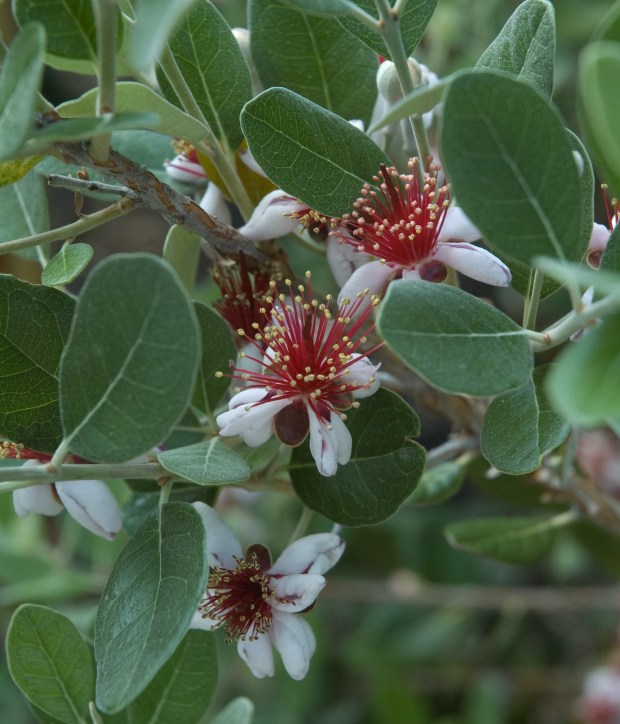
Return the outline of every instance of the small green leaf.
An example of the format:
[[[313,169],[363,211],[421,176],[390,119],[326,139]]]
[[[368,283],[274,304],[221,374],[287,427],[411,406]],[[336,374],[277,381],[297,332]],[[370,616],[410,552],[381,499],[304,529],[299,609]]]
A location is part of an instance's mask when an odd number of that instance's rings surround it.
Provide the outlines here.
[[[41,280],[44,285],[49,286],[58,286],[67,284],[75,279],[82,272],[89,262],[93,255],[93,249],[87,243],[72,243],[74,244],[64,245],[61,249],[49,262],[46,266],[41,275]]]
[[[554,449],[567,437],[570,429],[566,420],[554,411],[546,395],[544,385],[546,376],[552,366],[547,365],[534,369],[532,379],[513,391],[496,398],[489,407],[484,417],[481,435],[481,450],[486,459],[498,470],[513,475],[519,475],[534,471],[539,467],[542,456]]]
[[[106,719],[106,724],[134,724],[138,722],[148,722],[148,724],[168,724],[197,722],[204,714],[209,705],[216,686],[218,669],[215,637],[209,632],[197,630],[189,630],[173,654],[138,698],[125,709],[114,716]]]
[[[590,331],[576,343],[571,345],[561,353],[557,359],[557,366],[549,373],[547,390],[554,407],[574,425],[588,427],[606,424],[607,420],[620,416],[620,386],[618,382],[620,367],[620,314],[615,314]]]
[[[419,421],[414,411],[394,393],[381,389],[371,397],[361,401],[361,407],[347,413],[347,426],[352,436],[353,444],[350,462],[339,467],[335,476],[325,477],[319,474],[307,444],[293,450],[290,473],[295,491],[307,506],[336,522],[348,526],[372,525],[383,521],[395,512],[411,493],[421,477],[425,461],[425,450],[412,439],[420,433]]]
[[[447,172],[460,206],[481,231],[488,243],[509,262],[514,259],[530,266],[535,255],[544,254],[575,261],[579,260],[585,251],[581,236],[581,213],[582,207],[580,173],[572,153],[572,144],[558,116],[541,94],[528,84],[498,72],[478,71],[454,79],[445,97],[442,130],[442,147]],[[558,187],[556,179],[563,179]]]
[[[449,525],[444,532],[450,545],[461,550],[515,564],[532,564],[544,557],[549,551],[554,540],[556,525],[554,519],[538,516],[530,517],[499,517],[462,521]]]
[[[2,221],[0,228],[0,243],[27,237],[49,230],[50,226],[47,197],[44,179],[34,170],[15,183],[0,188],[0,217]],[[38,259],[36,248],[32,247],[16,252],[19,256],[29,259]]]
[[[368,125],[377,93],[375,79],[378,66],[376,55],[368,47],[328,18],[311,17],[279,0],[253,0],[250,6],[250,28],[253,60],[264,87],[283,86],[299,94],[346,119],[360,119]]]
[[[495,39],[479,59],[476,68],[486,68],[505,71],[533,84],[549,98],[553,89],[553,77],[555,46],[555,19],[553,5],[546,0],[525,0],[514,12]]]
[[[378,330],[390,348],[409,366],[435,387],[448,392],[478,396],[492,396],[516,388],[529,379],[533,362],[527,335],[521,327],[496,308],[457,288],[428,282],[396,280],[390,283],[386,297],[379,307]]]
[[[424,472],[417,487],[409,498],[408,503],[417,506],[435,505],[451,498],[459,492],[463,483],[465,471],[463,465],[453,461],[441,464]]]
[[[399,27],[405,52],[407,56],[411,55],[420,41],[437,5],[437,0],[410,0],[405,6],[399,18]],[[337,19],[345,29],[360,39],[379,55],[389,59],[392,57],[378,31],[375,32],[359,21],[351,17],[338,17]],[[355,4],[359,6],[374,18],[378,20],[375,0],[355,0]]]
[[[195,286],[195,279],[201,253],[201,237],[180,225],[175,224],[170,227],[166,236],[162,256],[176,272],[190,294]]]
[[[365,182],[369,182],[378,171],[381,163],[391,163],[370,138],[343,119],[285,88],[274,88],[264,91],[244,107],[241,122],[252,154],[270,179],[287,192],[326,216],[340,216],[349,210]]]
[[[85,139],[119,130],[126,130],[157,126],[159,122],[157,114],[141,112],[127,112],[125,113],[108,114],[100,117],[66,119],[50,124],[32,134],[33,143],[69,141]]]
[[[58,290],[29,284],[7,275],[0,276],[0,435],[35,450],[53,452],[62,437],[59,406],[58,369],[63,350],[68,338],[75,305],[74,299]]]
[[[58,720],[67,724],[85,724],[90,721],[88,704],[94,697],[95,679],[94,668],[90,650],[73,624],[62,615],[44,606],[25,604],[17,609],[12,618],[7,636],[7,654],[9,669],[14,680],[27,698],[37,707]]]
[[[213,719],[212,724],[251,724],[254,713],[254,704],[248,699],[244,697],[238,697],[231,702]]]
[[[216,377],[215,372],[228,370],[230,363],[236,361],[236,351],[230,328],[223,318],[213,310],[201,303],[195,302],[195,308],[202,335],[202,356],[192,402],[193,405],[203,412],[210,413],[215,409],[230,385],[230,379],[226,377]]]
[[[139,696],[173,654],[185,635],[192,617],[205,589],[207,574],[205,529],[199,514],[188,503],[169,503],[149,516],[120,555],[103,592],[95,626],[95,658],[97,662],[97,705],[104,713],[115,714]]]
[[[0,188],[14,183],[20,180],[27,175],[29,171],[44,158],[39,155],[37,156],[31,156],[4,162],[0,162]]]
[[[243,139],[238,119],[243,106],[252,96],[250,72],[238,44],[225,20],[211,2],[201,0],[193,6],[171,38],[169,43],[176,62],[198,105],[216,136],[232,154],[239,146]],[[164,95],[174,104],[180,106],[180,102],[162,69],[157,68],[157,77]]]
[[[74,452],[92,461],[119,462],[130,459],[161,442],[185,411],[193,390],[199,351],[199,331],[192,305],[176,275],[165,262],[149,254],[115,255],[100,263],[88,277],[80,295],[70,338],[64,355],[60,373],[61,414],[65,436]]]
[[[250,474],[250,468],[244,459],[216,437],[209,441],[167,451],[159,454],[158,459],[162,466],[170,472],[200,485],[218,485],[242,481],[248,479]]]
[[[34,124],[39,92],[42,80],[45,45],[45,33],[43,27],[36,22],[25,27],[15,37],[4,59],[0,81],[0,160],[8,159],[18,152],[30,134]]]

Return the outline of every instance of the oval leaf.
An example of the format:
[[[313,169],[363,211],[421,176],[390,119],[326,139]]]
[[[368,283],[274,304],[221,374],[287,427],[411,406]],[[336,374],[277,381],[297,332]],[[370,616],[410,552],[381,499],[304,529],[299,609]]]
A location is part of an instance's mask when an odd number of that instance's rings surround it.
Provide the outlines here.
[[[36,450],[53,453],[62,436],[60,418],[58,384],[58,369],[63,351],[68,339],[75,306],[74,299],[60,291],[26,283],[7,275],[0,275],[0,435]]]
[[[339,467],[335,477],[324,477],[319,474],[307,444],[293,450],[290,473],[295,491],[308,507],[343,525],[352,526],[372,525],[381,522],[393,514],[414,489],[423,472],[425,461],[425,450],[411,439],[420,433],[419,421],[413,410],[397,395],[386,390],[380,390],[371,397],[362,400],[360,408],[347,413],[347,424],[353,440],[351,460],[347,465]]]
[[[165,469],[174,474],[200,485],[217,485],[242,481],[248,479],[250,474],[250,468],[243,458],[225,445],[221,440],[214,438],[209,441],[171,450],[166,451],[158,455],[158,460]]]
[[[72,451],[92,461],[122,462],[142,453],[162,441],[184,412],[193,389],[199,351],[199,331],[191,303],[176,275],[165,262],[149,254],[115,255],[100,263],[87,279],[79,299],[73,326],[60,371],[60,394],[63,429]]]
[[[462,521],[449,525],[445,531],[446,538],[452,547],[472,553],[486,556],[509,563],[518,564],[531,564],[537,562],[548,553],[554,541],[556,526],[553,518],[533,517],[499,517]]]
[[[101,598],[95,629],[95,657],[97,664],[97,706],[106,713],[115,713],[133,701],[143,691],[174,652],[187,632],[188,626],[205,589],[207,574],[205,529],[201,518],[192,506],[186,503],[168,503],[148,517],[118,558]]]
[[[413,493],[408,499],[408,503],[417,506],[435,505],[451,498],[459,492],[463,484],[465,471],[464,466],[456,462],[450,461],[425,471],[418,485]]]
[[[533,361],[528,339],[523,329],[500,311],[479,299],[457,288],[428,282],[398,280],[390,283],[386,297],[379,307],[378,330],[391,349],[409,366],[435,387],[448,392],[481,396],[492,396],[516,388],[529,379]]]
[[[64,616],[46,607],[25,603],[17,609],[12,617],[7,636],[7,654],[9,670],[15,682],[32,703],[57,720],[70,724],[85,724],[90,721],[89,702],[94,699],[95,679],[94,666],[90,650],[73,623]]]
[[[481,231],[488,243],[509,261],[513,259],[531,266],[533,257],[540,254],[578,261],[585,250],[580,235],[582,199],[579,171],[572,152],[572,145],[560,120],[543,96],[529,84],[495,72],[481,71],[456,77],[448,89],[444,103],[442,134],[443,157],[454,192],[465,212]],[[562,178],[562,183],[559,187],[553,180]]]
[[[502,472],[517,476],[538,469],[542,457],[563,442],[570,430],[567,421],[554,411],[546,395],[544,384],[550,365],[534,369],[532,380],[513,391],[496,398],[489,407],[484,417],[481,435],[481,451],[490,464]]]
[[[46,231],[50,228],[46,184],[36,171],[27,174],[20,180],[7,186],[0,188],[0,217],[2,221],[0,228],[0,242],[11,241],[30,236]],[[38,260],[37,250],[34,246],[15,252],[24,258]]]
[[[47,264],[41,275],[41,280],[44,285],[49,286],[58,286],[67,284],[75,279],[85,268],[93,256],[93,249],[87,243],[72,243],[74,244],[64,245],[61,249]]]
[[[378,171],[381,163],[391,164],[389,160],[370,138],[343,119],[285,88],[272,88],[262,93],[244,107],[241,122],[252,154],[269,178],[287,192],[326,216],[340,216],[349,210],[365,182],[369,182]]]
[[[254,712],[254,704],[248,699],[244,697],[238,697],[231,702],[213,719],[212,724],[251,724]]]

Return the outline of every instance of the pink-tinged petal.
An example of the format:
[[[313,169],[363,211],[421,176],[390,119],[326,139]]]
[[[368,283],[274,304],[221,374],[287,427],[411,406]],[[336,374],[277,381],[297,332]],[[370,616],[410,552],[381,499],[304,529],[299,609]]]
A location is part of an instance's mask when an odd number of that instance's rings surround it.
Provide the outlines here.
[[[274,675],[274,664],[271,639],[267,634],[263,634],[252,640],[247,639],[238,641],[237,650],[241,658],[248,666],[255,677],[260,678],[270,677]]]
[[[357,268],[368,262],[370,257],[366,254],[358,251],[351,245],[343,243],[333,236],[329,236],[327,242],[326,253],[327,261],[334,278],[339,286],[343,287]]]
[[[511,281],[511,273],[507,266],[487,250],[467,243],[452,243],[438,242],[433,258],[478,281],[495,286],[508,286]]]
[[[335,475],[338,466],[337,457],[337,451],[335,447],[337,440],[332,438],[325,424],[323,424],[313,412],[309,411],[309,443],[310,451],[314,459],[320,474],[327,477]]]
[[[438,238],[439,242],[452,240],[457,241],[472,242],[481,239],[481,234],[477,227],[470,221],[461,208],[457,207],[450,207],[447,212],[440,232]]]
[[[273,609],[290,613],[297,613],[305,610],[314,603],[326,583],[325,579],[322,575],[299,573],[286,575],[280,578],[270,578],[270,585],[274,593],[274,597],[268,601]]]
[[[380,365],[373,365],[367,357],[357,353],[355,353],[351,356],[358,359],[348,367],[345,373],[345,377],[347,384],[354,384],[363,385],[360,389],[352,391],[352,396],[357,399],[361,399],[372,395],[378,390],[380,383],[378,377],[378,372]]]
[[[248,149],[244,149],[239,155],[243,163],[250,169],[257,174],[261,176],[266,178],[266,174],[264,172],[262,168],[256,161],[252,153]]]
[[[222,624],[220,620],[210,618],[201,612],[197,611],[193,616],[189,626],[190,629],[196,629],[208,631],[212,631],[222,626]]]
[[[207,543],[208,563],[210,567],[219,567],[233,570],[237,567],[235,558],[239,559],[243,558],[243,550],[240,541],[230,528],[223,522],[214,509],[202,502],[194,502],[193,506],[201,516],[207,533]]]
[[[54,516],[62,512],[63,507],[53,495],[51,484],[40,484],[25,488],[18,489],[13,492],[13,504],[15,511],[19,517],[24,517],[32,512],[48,516]]]
[[[295,680],[301,680],[306,676],[312,656],[316,647],[316,639],[310,626],[302,617],[274,611],[274,621],[270,635],[273,642],[280,654],[287,673]]]
[[[183,154],[178,154],[172,161],[164,163],[165,169],[168,176],[172,179],[183,183],[202,184],[207,180],[207,176],[204,170],[200,164],[191,160]]]
[[[212,182],[209,183],[200,203],[201,208],[210,215],[215,217],[224,223],[230,225],[232,221],[231,213],[225,198],[223,194],[217,185]]]
[[[283,551],[269,571],[269,575],[288,575],[294,573],[302,573],[323,574],[337,563],[344,551],[345,543],[338,535],[331,533],[319,533],[301,538],[293,542]]]
[[[611,234],[610,230],[604,225],[598,223],[594,223],[588,246],[587,253],[589,254],[593,252],[604,252]]]
[[[299,223],[299,219],[291,218],[289,214],[308,208],[301,204],[293,197],[286,195],[282,190],[276,189],[265,196],[255,209],[247,223],[238,229],[239,233],[253,241],[259,241],[281,237],[295,230]]]
[[[104,482],[99,480],[83,480],[79,481],[60,481],[55,484],[57,493],[68,512],[81,525],[95,534],[109,540],[113,540],[122,527],[121,511],[115,497]]]
[[[390,280],[396,276],[400,270],[379,261],[372,261],[365,264],[356,270],[344,285],[338,297],[338,303],[341,304],[344,299],[355,300],[358,294],[363,293],[365,289],[369,289],[368,304],[370,304],[370,295],[375,294],[382,296],[384,291]]]

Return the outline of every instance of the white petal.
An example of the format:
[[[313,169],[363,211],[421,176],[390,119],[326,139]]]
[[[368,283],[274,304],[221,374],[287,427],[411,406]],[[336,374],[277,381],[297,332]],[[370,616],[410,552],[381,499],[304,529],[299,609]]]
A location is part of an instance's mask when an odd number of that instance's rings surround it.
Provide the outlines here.
[[[351,119],[353,120],[349,120],[349,124],[356,128],[358,130],[362,132],[366,131],[365,130],[364,122],[362,120],[358,119]]]
[[[439,241],[455,240],[469,242],[478,241],[481,237],[481,233],[469,219],[460,207],[450,207],[447,212],[440,232],[438,238]]]
[[[274,611],[274,622],[270,634],[274,644],[280,654],[287,673],[295,680],[300,680],[304,678],[308,671],[310,660],[316,648],[316,639],[310,626],[302,617]]]
[[[344,285],[338,297],[338,303],[341,304],[343,299],[347,298],[354,301],[359,293],[363,293],[365,289],[369,289],[371,294],[377,294],[381,296],[390,280],[398,274],[399,270],[379,261],[372,261],[365,264],[356,270]],[[367,302],[370,304],[370,297]]]
[[[335,236],[329,236],[327,242],[326,255],[329,266],[336,281],[340,287],[344,286],[356,269],[368,262],[370,258],[366,253],[357,251],[354,247],[346,243],[340,242]]]
[[[238,641],[237,649],[240,656],[248,666],[255,677],[259,678],[270,677],[274,675],[274,665],[271,638],[266,634],[262,634],[253,640],[246,639]]]
[[[219,415],[216,419],[217,423],[220,428],[220,435],[225,436],[239,435],[249,446],[254,447],[262,444],[271,436],[273,428],[273,417],[282,409],[290,404],[294,400],[288,398],[277,398],[264,403],[239,406],[234,409]]]
[[[232,220],[231,213],[227,203],[223,194],[216,184],[210,182],[200,202],[200,207],[210,215],[215,217],[224,223],[230,225]]]
[[[112,541],[122,526],[121,512],[115,497],[104,482],[99,480],[82,480],[80,481],[62,481],[55,483],[56,490],[65,507],[71,516],[84,527],[97,535]]]
[[[331,533],[320,533],[301,538],[290,544],[277,559],[269,571],[270,575],[282,574],[287,575],[293,573],[306,573],[323,574],[337,563],[344,551],[345,543],[338,535]]]
[[[244,149],[239,155],[241,159],[246,166],[257,174],[265,178],[267,177],[262,168],[256,161],[252,153],[248,149]]]
[[[62,504],[54,497],[51,485],[46,483],[25,488],[16,489],[13,493],[13,504],[15,511],[19,517],[24,517],[32,512],[48,516],[53,516],[59,514],[63,509]]]
[[[293,197],[286,195],[281,189],[276,189],[265,196],[255,209],[247,223],[238,229],[239,233],[253,241],[260,241],[280,237],[292,232],[299,225],[299,220],[286,215],[307,208]]]
[[[348,463],[351,457],[352,445],[352,441],[351,434],[340,416],[334,412],[331,416],[331,423],[332,427],[331,436],[337,438],[337,460],[339,464],[343,465]]]
[[[276,610],[294,613],[303,611],[313,604],[326,583],[325,579],[322,575],[301,573],[286,575],[280,578],[270,578],[270,585],[274,592],[274,598],[269,600],[271,607]]]
[[[359,358],[348,367],[345,373],[345,379],[347,384],[352,384],[365,385],[359,389],[352,392],[352,396],[357,399],[368,397],[375,393],[378,389],[380,384],[378,376],[378,372],[380,365],[373,365],[367,357],[357,353],[355,353],[351,356]]]
[[[199,610],[193,616],[189,626],[190,629],[196,629],[209,631],[213,631],[221,626],[221,621],[204,616]]]
[[[608,228],[604,225],[594,222],[591,236],[589,242],[587,251],[588,253],[600,251],[604,251],[606,247],[611,234]]]
[[[476,280],[495,286],[508,286],[511,281],[511,273],[507,266],[487,250],[467,243],[460,243],[438,242],[434,253],[433,258]]]
[[[178,154],[172,161],[163,163],[167,174],[171,179],[184,183],[203,184],[208,177],[200,164],[191,160],[183,154]]]
[[[320,474],[328,477],[336,474],[338,463],[345,464],[350,460],[352,441],[350,434],[344,423],[336,413],[332,413],[330,421],[330,428],[323,424],[313,412],[309,410],[310,451],[316,463]]]
[[[402,279],[406,280],[415,281],[420,281],[421,277],[419,271],[416,269],[403,269],[402,274]]]
[[[219,567],[232,570],[236,568],[235,558],[243,558],[243,551],[240,541],[230,528],[223,522],[214,509],[202,502],[194,502],[193,506],[201,516],[207,533],[207,541],[208,563],[210,567]]]

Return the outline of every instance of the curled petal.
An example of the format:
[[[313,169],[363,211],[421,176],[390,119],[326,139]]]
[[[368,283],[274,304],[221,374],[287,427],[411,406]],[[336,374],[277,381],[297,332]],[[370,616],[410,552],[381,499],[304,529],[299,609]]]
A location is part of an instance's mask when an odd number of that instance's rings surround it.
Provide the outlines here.
[[[248,388],[235,395],[229,403],[229,411],[221,414],[215,419],[220,429],[220,435],[225,436],[240,435],[248,445],[254,446],[260,445],[268,439],[273,428],[273,418],[277,412],[291,403],[291,398],[277,398],[265,402],[261,402],[269,392],[263,388]],[[261,437],[261,431],[267,436]],[[269,430],[269,435],[266,435],[266,430]],[[256,442],[258,438],[261,442]]]
[[[287,195],[281,189],[276,189],[265,196],[255,209],[247,223],[238,229],[239,233],[253,241],[260,241],[280,237],[292,232],[297,227],[299,220],[288,215],[307,208],[292,197]]]
[[[57,493],[70,515],[85,528],[98,535],[112,541],[122,526],[121,511],[115,498],[105,483],[99,480],[82,480],[80,481],[60,481],[55,484]]]
[[[316,647],[316,640],[312,630],[308,623],[302,617],[274,611],[274,618],[273,627],[270,633],[274,645],[281,655],[284,666],[288,674],[295,680],[301,680],[306,676],[312,656]]]
[[[269,575],[288,575],[294,573],[300,573],[323,574],[335,565],[342,555],[345,545],[344,541],[337,535],[332,533],[319,533],[301,538],[293,542],[283,551],[269,571]]]
[[[332,413],[329,426],[323,424],[313,412],[309,410],[310,431],[310,451],[316,463],[320,474],[327,477],[336,475],[338,464],[346,464],[350,459],[352,444],[351,436],[343,421],[337,413]]]
[[[210,182],[200,202],[200,207],[210,215],[215,217],[224,223],[230,225],[232,221],[230,210],[223,194],[217,185]]]
[[[203,184],[207,178],[205,171],[199,163],[191,160],[184,154],[178,154],[172,161],[164,163],[167,175],[172,179],[182,183]]]
[[[433,258],[476,280],[495,286],[508,286],[511,281],[511,273],[507,266],[487,250],[469,243],[456,243],[438,242]]]
[[[313,604],[326,583],[325,579],[322,575],[301,573],[286,575],[280,578],[271,578],[270,583],[274,593],[274,598],[269,601],[273,609],[290,613],[297,613],[303,611]]]
[[[587,250],[588,255],[594,252],[604,252],[611,234],[610,230],[604,225],[598,223],[594,223]]]
[[[438,238],[439,242],[452,240],[456,241],[473,242],[481,239],[481,234],[477,227],[470,221],[461,208],[457,207],[450,207],[447,211]]]
[[[399,269],[390,266],[379,261],[371,261],[358,268],[344,285],[338,297],[338,303],[341,304],[343,300],[347,298],[353,300],[366,289],[370,289],[370,294],[367,299],[370,305],[370,295],[375,294],[381,296],[390,280],[399,273]]]
[[[373,365],[367,357],[358,353],[354,353],[352,357],[357,358],[355,362],[348,367],[345,373],[347,384],[362,385],[359,389],[352,392],[353,397],[359,399],[370,396],[378,390],[380,383],[377,375],[380,365]]]
[[[344,286],[356,269],[369,261],[369,256],[362,252],[357,251],[354,247],[349,244],[340,242],[333,236],[329,236],[327,242],[326,255],[329,266],[334,278],[340,287]],[[340,227],[339,231],[343,231]]]
[[[239,559],[243,557],[243,550],[240,542],[236,536],[211,507],[202,502],[194,502],[193,506],[201,516],[207,533],[207,553],[209,566],[233,569],[237,566],[235,558]]]
[[[46,483],[18,489],[13,492],[13,504],[15,511],[19,517],[24,517],[32,512],[48,516],[54,516],[59,514],[63,510],[63,506],[54,496],[52,486]]]
[[[255,639],[249,640],[248,638],[238,641],[237,648],[239,655],[248,666],[255,677],[260,678],[270,677],[274,675],[274,665],[271,638],[266,634],[261,634]]]

